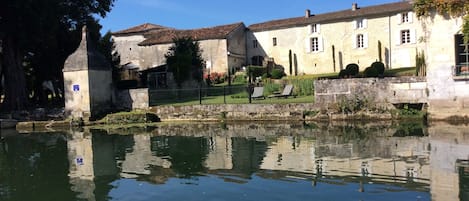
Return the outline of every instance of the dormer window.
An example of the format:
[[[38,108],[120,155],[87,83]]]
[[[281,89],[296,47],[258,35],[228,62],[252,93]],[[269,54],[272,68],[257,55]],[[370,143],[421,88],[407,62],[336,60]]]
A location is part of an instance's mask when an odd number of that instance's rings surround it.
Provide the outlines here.
[[[356,19],[358,20],[354,20],[353,23],[353,28],[356,29],[363,29],[367,28],[367,20],[365,19]]]
[[[359,29],[364,28],[364,26],[363,19],[360,19],[356,21],[356,28]]]
[[[402,13],[401,22],[402,23],[408,23],[409,21],[409,13]]]
[[[411,12],[406,12],[398,14],[399,22],[399,24],[410,23],[414,22],[413,21],[413,13]]]
[[[311,28],[311,32],[314,33],[319,33],[320,31],[319,32],[320,28],[320,25],[318,24],[313,24]]]

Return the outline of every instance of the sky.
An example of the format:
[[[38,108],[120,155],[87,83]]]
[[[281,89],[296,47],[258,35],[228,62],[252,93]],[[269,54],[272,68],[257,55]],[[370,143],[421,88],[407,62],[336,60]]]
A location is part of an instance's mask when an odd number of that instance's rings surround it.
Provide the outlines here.
[[[351,9],[353,3],[357,3],[359,7],[389,3],[402,1],[400,0],[230,0],[136,0],[116,0],[112,9],[105,18],[100,20],[102,27],[101,32],[104,33],[109,30],[113,32],[125,29],[145,23],[151,23],[179,29],[189,29],[209,27],[234,23],[239,22],[244,22],[246,26],[257,23],[278,19],[282,19],[303,16],[306,9],[310,9],[312,14],[319,14],[347,9]]]

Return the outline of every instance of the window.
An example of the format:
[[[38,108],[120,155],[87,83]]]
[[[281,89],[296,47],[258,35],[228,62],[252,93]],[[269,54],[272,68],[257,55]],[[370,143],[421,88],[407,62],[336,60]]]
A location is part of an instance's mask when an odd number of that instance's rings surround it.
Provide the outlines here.
[[[359,48],[364,48],[365,46],[364,39],[364,35],[362,34],[358,34],[356,40],[356,44],[357,42],[356,47]]]
[[[311,28],[311,32],[314,33],[318,33],[319,31],[318,27],[319,29],[318,25],[319,26],[318,24],[313,24]]]
[[[277,38],[275,36],[273,39],[273,46],[277,46]]]
[[[402,30],[401,33],[401,44],[410,44],[411,42],[410,30]]]
[[[253,40],[253,48],[258,48],[258,41],[257,40]]]
[[[456,76],[463,75],[469,75],[469,44],[464,42],[462,33],[457,35],[455,35],[455,39],[456,57],[456,65],[455,74]]]
[[[410,22],[409,13],[402,13],[401,16],[401,23],[406,23]]]
[[[311,51],[315,52],[319,51],[319,39],[316,37],[312,38],[311,39]]]
[[[367,28],[367,19],[361,18],[363,19],[358,19],[354,20],[352,24],[354,29],[363,29]]]
[[[360,19],[356,21],[356,27],[357,29],[364,28],[363,19]]]
[[[412,23],[413,19],[413,12],[406,12],[402,13],[399,13],[398,16],[399,24],[410,23]]]

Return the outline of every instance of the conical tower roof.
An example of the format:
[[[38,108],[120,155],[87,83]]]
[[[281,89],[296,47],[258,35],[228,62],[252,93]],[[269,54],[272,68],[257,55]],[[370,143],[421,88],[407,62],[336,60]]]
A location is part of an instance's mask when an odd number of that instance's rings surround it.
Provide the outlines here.
[[[75,52],[66,59],[63,71],[66,72],[72,71],[89,70],[110,70],[111,66],[104,56],[96,49],[95,44],[91,40],[88,32],[85,25],[82,29],[82,38],[80,44]]]

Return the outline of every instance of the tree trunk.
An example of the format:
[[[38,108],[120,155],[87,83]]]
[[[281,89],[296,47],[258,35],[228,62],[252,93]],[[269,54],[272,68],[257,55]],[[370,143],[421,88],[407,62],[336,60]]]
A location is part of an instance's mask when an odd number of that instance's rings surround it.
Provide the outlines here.
[[[22,55],[19,47],[17,42],[14,37],[10,36],[5,36],[3,43],[3,53],[4,57],[3,61],[4,63],[3,67],[4,75],[4,85],[5,95],[1,110],[5,111],[10,111],[21,110],[26,109],[28,99],[27,98],[25,75],[22,64]]]

